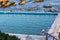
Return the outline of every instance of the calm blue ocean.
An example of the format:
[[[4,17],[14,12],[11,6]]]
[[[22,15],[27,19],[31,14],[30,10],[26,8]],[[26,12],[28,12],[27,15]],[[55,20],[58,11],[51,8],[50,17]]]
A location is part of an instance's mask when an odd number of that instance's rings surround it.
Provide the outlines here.
[[[27,34],[40,35],[41,34],[41,30],[44,29],[45,29],[46,33],[48,31],[55,19],[57,15],[27,15],[23,14],[25,15],[21,14],[23,15],[19,14],[0,14],[0,29],[2,32],[13,33],[23,34]]]

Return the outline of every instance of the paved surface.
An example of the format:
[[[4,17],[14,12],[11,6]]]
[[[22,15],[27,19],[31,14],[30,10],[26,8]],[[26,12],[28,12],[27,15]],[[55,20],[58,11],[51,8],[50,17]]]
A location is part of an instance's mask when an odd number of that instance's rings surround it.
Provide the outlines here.
[[[14,35],[18,37],[19,38],[21,38],[21,40],[45,40],[46,37],[44,36],[33,35],[29,35],[21,34],[15,34],[9,33],[9,35]]]
[[[53,22],[51,29],[47,32],[56,38],[58,38],[58,30],[60,26],[60,13],[58,13],[58,15],[55,20],[54,23]]]

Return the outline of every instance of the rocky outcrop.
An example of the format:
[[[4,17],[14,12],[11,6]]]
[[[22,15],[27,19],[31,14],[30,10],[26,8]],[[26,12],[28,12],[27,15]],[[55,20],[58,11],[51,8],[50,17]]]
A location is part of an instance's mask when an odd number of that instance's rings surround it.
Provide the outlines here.
[[[34,0],[37,2],[43,2],[45,0]]]
[[[21,2],[19,2],[19,5],[23,5],[26,4],[26,0],[21,0]]]
[[[16,3],[14,2],[12,3],[8,0],[0,0],[0,8],[3,8],[11,6],[11,5],[16,6]]]
[[[14,3],[11,3],[11,5],[16,6],[16,2],[12,2]]]

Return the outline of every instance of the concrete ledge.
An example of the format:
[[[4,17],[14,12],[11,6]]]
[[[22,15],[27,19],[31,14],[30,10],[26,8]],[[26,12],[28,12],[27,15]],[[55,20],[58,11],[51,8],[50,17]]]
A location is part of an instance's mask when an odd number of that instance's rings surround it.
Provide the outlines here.
[[[0,14],[21,14],[32,15],[57,15],[58,13],[46,12],[16,12],[4,11],[5,12],[1,11],[0,10]]]

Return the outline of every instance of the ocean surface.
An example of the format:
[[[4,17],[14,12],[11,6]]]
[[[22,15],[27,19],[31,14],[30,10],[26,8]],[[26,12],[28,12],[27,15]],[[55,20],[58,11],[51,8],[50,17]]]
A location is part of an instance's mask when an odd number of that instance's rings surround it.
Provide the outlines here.
[[[3,32],[11,33],[22,34],[27,34],[36,35],[40,35],[41,34],[41,30],[44,29],[46,33],[47,32],[48,32],[49,29],[53,23],[57,15],[32,15],[18,14],[0,14],[0,30]]]
[[[10,0],[10,2],[16,2],[17,5],[16,6],[12,6],[4,8],[0,8],[0,11],[6,11],[11,10],[15,10],[22,11],[20,10],[25,11],[26,11],[31,8],[31,9],[34,8],[32,9],[37,8],[38,10],[36,11],[45,11],[43,10],[48,11],[49,11],[49,8],[45,8],[42,6],[48,5],[46,6],[50,5],[54,7],[51,8],[51,10],[55,10],[59,11],[60,9],[60,0],[44,0],[44,2],[35,3],[34,4],[35,0],[26,0],[27,3],[24,5],[18,5],[18,3],[22,1],[18,0]],[[32,10],[35,11],[37,10]]]

